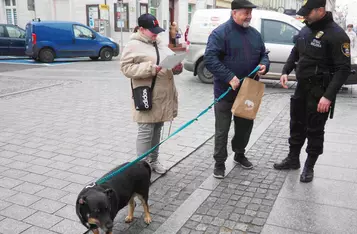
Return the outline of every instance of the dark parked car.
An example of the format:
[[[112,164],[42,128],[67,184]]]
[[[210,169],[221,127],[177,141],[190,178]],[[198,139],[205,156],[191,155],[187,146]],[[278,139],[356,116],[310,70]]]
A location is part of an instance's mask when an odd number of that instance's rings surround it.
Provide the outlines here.
[[[0,56],[26,56],[25,53],[25,30],[17,26],[8,24],[0,24]]]

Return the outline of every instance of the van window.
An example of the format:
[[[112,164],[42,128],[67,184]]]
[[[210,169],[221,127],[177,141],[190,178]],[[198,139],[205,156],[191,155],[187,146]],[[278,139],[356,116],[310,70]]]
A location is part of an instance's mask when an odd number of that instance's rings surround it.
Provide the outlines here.
[[[6,26],[7,31],[10,38],[23,38],[24,34],[21,30],[15,27],[11,26]]]
[[[92,31],[85,27],[79,25],[75,25],[73,26],[74,32],[74,34],[76,38],[92,38],[93,35]]]
[[[293,44],[293,37],[299,33],[299,31],[294,27],[289,24],[280,21],[270,20],[262,20],[262,35],[265,43],[284,44]]]

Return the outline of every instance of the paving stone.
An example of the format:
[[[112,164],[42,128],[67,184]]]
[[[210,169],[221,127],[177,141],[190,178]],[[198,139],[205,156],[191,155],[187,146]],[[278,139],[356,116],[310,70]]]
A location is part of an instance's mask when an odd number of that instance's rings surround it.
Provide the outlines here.
[[[20,192],[16,194],[7,198],[6,197],[6,201],[13,202],[11,203],[17,204],[23,206],[29,206],[35,202],[41,199],[41,197],[36,196],[25,193]]]
[[[6,177],[2,177],[4,178],[1,178],[0,183],[0,187],[6,188],[10,189],[17,186],[18,185],[19,185],[24,182],[23,181],[11,178]]]
[[[0,200],[0,210],[2,210],[12,205],[11,203]]]
[[[69,182],[54,178],[51,178],[47,179],[40,184],[42,185],[53,188],[57,189],[61,189],[65,187],[71,183]]]
[[[74,205],[66,205],[66,206],[57,211],[55,214],[56,215],[60,217],[61,217],[73,220],[74,221],[78,221],[78,216],[76,214],[76,210]],[[74,202],[73,204],[75,204]]]
[[[32,194],[34,194],[38,192],[39,191],[43,190],[46,187],[38,185],[31,183],[25,182],[15,187],[14,190],[21,192]]]
[[[32,227],[21,233],[22,234],[56,234],[56,233],[49,230],[33,226]]]
[[[0,221],[0,231],[5,234],[19,234],[21,233],[30,227],[30,225],[20,221],[15,220],[10,218],[7,218]]]
[[[18,192],[9,189],[0,187],[0,199],[4,199],[9,197],[12,196]]]
[[[31,205],[30,208],[42,211],[48,213],[52,214],[60,209],[65,206],[65,205],[66,204],[44,198],[40,200]]]
[[[34,213],[36,212],[35,210],[22,206],[15,204],[14,204],[0,211],[0,214],[9,218],[10,218],[21,221],[22,220]]]
[[[65,219],[58,223],[49,230],[60,233],[73,234],[83,233],[87,230],[86,229],[81,223],[73,221],[66,219]]]
[[[39,211],[26,218],[24,221],[28,223],[42,228],[49,229],[56,224],[60,222],[63,218],[53,215],[43,212]]]
[[[36,184],[39,184],[47,179],[47,177],[46,176],[33,173],[31,173],[27,174],[27,175],[20,178],[21,180]]]

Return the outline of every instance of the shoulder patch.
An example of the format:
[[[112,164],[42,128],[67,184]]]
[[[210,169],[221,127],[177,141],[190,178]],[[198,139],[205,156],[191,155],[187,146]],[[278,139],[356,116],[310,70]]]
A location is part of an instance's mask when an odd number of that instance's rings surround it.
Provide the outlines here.
[[[341,50],[343,54],[347,57],[350,57],[350,43],[343,43],[341,46]]]

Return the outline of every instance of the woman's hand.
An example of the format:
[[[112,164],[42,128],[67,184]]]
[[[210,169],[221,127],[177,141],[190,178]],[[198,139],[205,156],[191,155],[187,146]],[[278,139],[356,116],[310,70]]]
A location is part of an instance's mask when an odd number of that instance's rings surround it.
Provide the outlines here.
[[[155,65],[156,73],[157,74],[161,71],[162,67],[160,66]]]
[[[172,69],[172,71],[174,75],[178,75],[178,74],[182,73],[183,69],[183,64],[181,63],[177,65]]]

